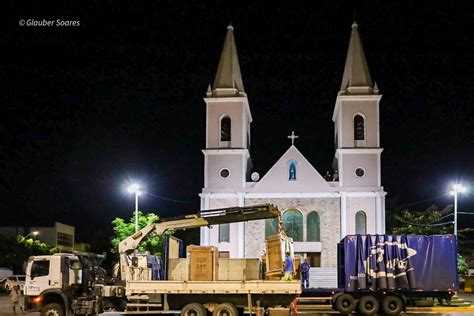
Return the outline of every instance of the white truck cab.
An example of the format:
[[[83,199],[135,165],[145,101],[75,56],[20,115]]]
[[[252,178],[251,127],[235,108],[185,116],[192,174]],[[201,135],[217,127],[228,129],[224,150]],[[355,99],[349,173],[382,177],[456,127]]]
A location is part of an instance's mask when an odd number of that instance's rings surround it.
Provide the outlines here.
[[[66,306],[70,303],[65,293],[80,289],[80,286],[82,277],[81,264],[78,257],[74,254],[62,253],[52,255],[36,256],[29,257],[26,273],[26,280],[24,289],[25,299],[25,306],[27,310],[43,311],[47,306],[54,307],[58,304],[62,306]],[[52,313],[46,313],[47,316]]]

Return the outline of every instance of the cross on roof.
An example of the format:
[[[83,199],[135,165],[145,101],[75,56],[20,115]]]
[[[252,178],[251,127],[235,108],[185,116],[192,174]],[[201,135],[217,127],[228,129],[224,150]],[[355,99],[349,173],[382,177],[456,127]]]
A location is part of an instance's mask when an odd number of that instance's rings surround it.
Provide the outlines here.
[[[294,132],[293,130],[291,135],[286,138],[291,139],[292,143],[293,146],[294,144],[294,140],[300,137],[298,135],[297,137],[294,133]]]

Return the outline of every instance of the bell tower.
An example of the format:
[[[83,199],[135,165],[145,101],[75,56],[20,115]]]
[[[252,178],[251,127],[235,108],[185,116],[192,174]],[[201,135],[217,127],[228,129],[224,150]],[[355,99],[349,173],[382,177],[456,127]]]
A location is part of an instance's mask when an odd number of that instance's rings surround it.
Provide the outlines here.
[[[338,184],[341,189],[341,227],[341,235],[347,234],[362,233],[381,233],[385,232],[384,215],[384,208],[385,193],[381,184],[381,154],[383,150],[380,146],[379,113],[379,106],[382,95],[380,94],[376,83],[372,81],[359,34],[358,25],[353,22],[350,39],[340,91],[337,96],[333,116],[335,127],[335,143],[336,151],[333,167],[339,174]],[[363,219],[366,225],[361,224]],[[359,220],[359,225],[355,222]]]
[[[203,151],[205,157],[204,168],[204,189],[233,189],[244,188],[251,168],[249,151],[250,141],[250,125],[252,118],[247,96],[244,90],[235,41],[233,25],[229,25],[219,63],[214,81],[209,87],[204,100],[206,104],[206,147]]]

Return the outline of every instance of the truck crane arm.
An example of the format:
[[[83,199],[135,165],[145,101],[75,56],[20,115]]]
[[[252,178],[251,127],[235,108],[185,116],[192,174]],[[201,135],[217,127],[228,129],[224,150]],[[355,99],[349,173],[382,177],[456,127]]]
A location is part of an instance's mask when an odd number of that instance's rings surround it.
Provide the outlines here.
[[[279,217],[281,214],[277,207],[273,203],[253,206],[243,207],[234,207],[201,211],[197,214],[183,216],[174,218],[166,219],[148,225],[119,243],[119,253],[121,257],[137,249],[141,241],[148,235],[153,232],[160,237],[167,231],[183,230],[193,228],[209,226],[218,224],[222,224]]]

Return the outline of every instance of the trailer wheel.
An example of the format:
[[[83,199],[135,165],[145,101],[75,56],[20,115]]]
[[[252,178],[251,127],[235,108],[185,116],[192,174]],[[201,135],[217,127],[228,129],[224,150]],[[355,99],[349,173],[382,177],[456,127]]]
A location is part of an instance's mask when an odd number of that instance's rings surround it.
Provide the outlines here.
[[[64,316],[64,312],[63,308],[60,304],[56,303],[52,303],[45,305],[41,310],[41,316]]]
[[[367,295],[360,298],[358,305],[359,312],[364,315],[375,315],[378,311],[380,307],[380,303],[378,301],[374,296],[370,295]]]
[[[181,310],[181,316],[207,316],[207,311],[201,304],[197,303],[192,303],[185,305]]]
[[[334,305],[337,311],[338,311],[343,314],[350,314],[354,310],[356,306],[356,302],[352,295],[346,293],[337,297]]]
[[[402,312],[403,306],[403,302],[401,298],[395,295],[390,295],[386,297],[383,300],[382,308],[385,315],[394,316],[394,315],[398,315]]]
[[[218,305],[214,310],[211,316],[238,316],[239,314],[237,309],[233,304],[229,303],[225,303]]]

